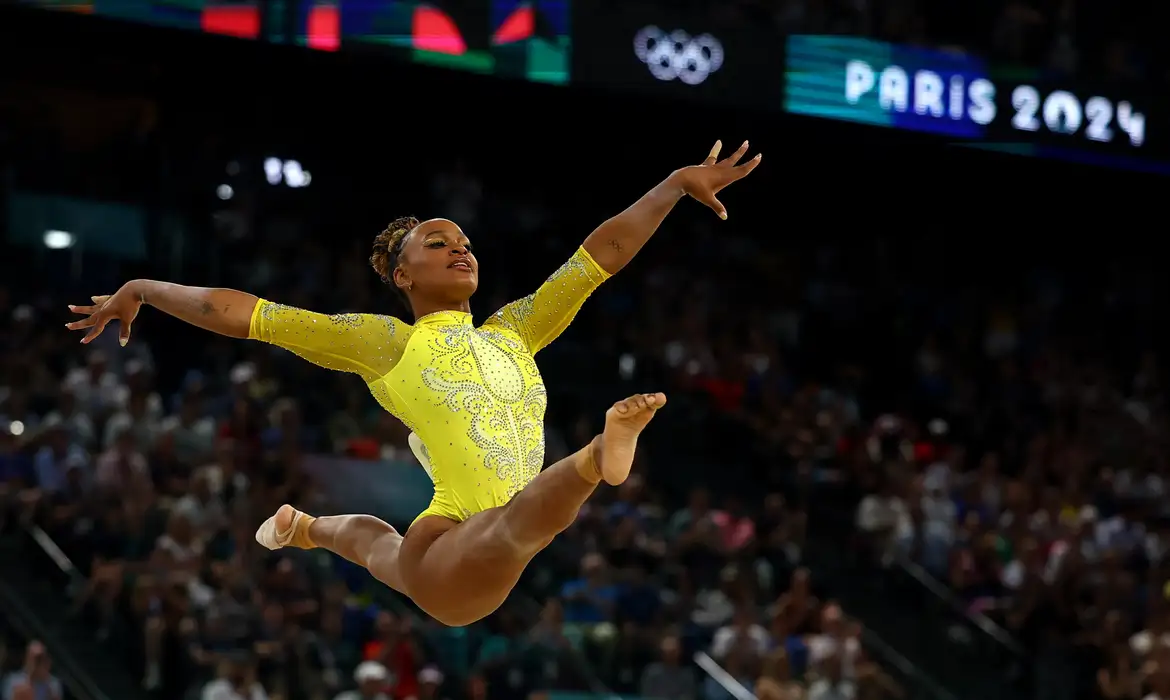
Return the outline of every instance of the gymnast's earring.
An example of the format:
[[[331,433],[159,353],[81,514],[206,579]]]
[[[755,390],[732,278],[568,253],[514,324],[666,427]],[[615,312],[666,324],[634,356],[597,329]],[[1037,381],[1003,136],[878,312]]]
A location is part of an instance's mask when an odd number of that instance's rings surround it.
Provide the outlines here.
[[[413,287],[413,282],[409,282],[406,288],[408,290],[406,291],[411,291]]]

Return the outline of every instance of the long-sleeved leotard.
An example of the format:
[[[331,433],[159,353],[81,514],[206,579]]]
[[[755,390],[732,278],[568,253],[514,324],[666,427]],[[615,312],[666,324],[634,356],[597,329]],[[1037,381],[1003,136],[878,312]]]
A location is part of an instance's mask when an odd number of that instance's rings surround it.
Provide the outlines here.
[[[545,388],[533,356],[565,330],[589,295],[609,276],[582,247],[534,293],[505,306],[476,329],[468,313],[446,310],[419,318],[413,326],[393,317],[367,314],[324,315],[261,300],[253,313],[249,337],[283,347],[324,368],[360,374],[377,400],[421,439],[436,493],[430,505],[419,517],[436,514],[459,522],[485,509],[505,504],[542,470],[545,447],[543,423],[547,401]]]

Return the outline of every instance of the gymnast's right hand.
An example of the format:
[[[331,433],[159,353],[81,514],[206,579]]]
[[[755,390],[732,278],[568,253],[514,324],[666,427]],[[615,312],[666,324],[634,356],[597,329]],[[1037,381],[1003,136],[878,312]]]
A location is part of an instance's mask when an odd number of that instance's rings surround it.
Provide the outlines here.
[[[745,141],[733,154],[722,160],[718,160],[722,145],[721,141],[716,141],[707,158],[699,165],[682,168],[673,175],[681,180],[683,192],[709,207],[722,219],[727,219],[726,209],[716,196],[721,190],[751,173],[761,160],[762,153],[743,163],[739,163],[748,150],[749,142]]]
[[[91,296],[92,305],[69,305],[70,312],[87,317],[65,325],[70,330],[89,330],[80,342],[86,345],[100,335],[112,320],[118,320],[120,327],[119,342],[123,347],[129,341],[132,323],[136,317],[143,302],[142,292],[136,288],[134,281],[123,285],[114,295]]]

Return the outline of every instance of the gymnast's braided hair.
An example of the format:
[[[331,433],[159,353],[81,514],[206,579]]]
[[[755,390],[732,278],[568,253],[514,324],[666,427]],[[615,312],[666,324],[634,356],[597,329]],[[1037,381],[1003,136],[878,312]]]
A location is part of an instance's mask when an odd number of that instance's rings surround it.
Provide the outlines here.
[[[394,284],[393,274],[399,263],[399,259],[405,245],[407,234],[421,223],[417,218],[408,216],[395,219],[375,238],[370,261],[371,265],[381,278],[383,282],[394,288],[407,310],[411,309],[408,298],[405,291]]]

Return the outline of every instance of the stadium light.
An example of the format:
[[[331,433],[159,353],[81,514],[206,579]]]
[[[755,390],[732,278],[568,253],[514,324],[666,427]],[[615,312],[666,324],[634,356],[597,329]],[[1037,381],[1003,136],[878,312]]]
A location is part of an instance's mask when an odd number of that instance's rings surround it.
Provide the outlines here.
[[[72,247],[75,242],[75,236],[71,233],[60,230],[51,229],[45,231],[43,238],[43,243],[46,248],[57,250],[66,249]]]
[[[270,157],[264,160],[263,167],[267,182],[274,186],[283,184],[290,188],[300,188],[307,187],[310,183],[312,178],[310,172],[304,169],[302,165],[296,160],[283,160],[274,157]]]

